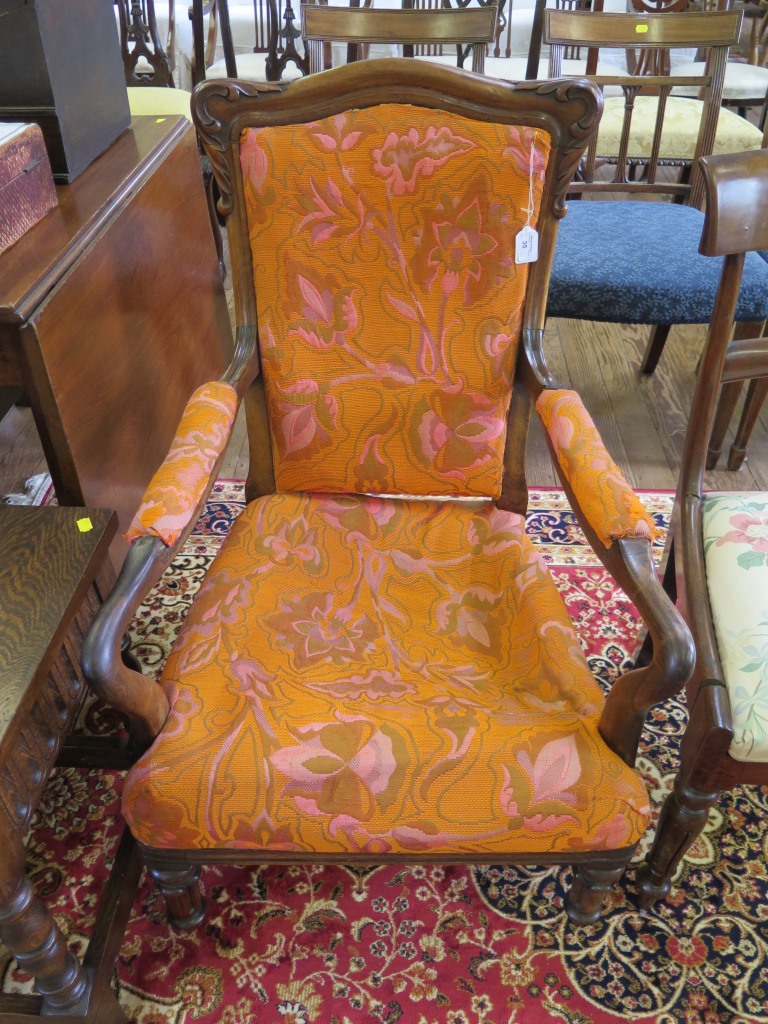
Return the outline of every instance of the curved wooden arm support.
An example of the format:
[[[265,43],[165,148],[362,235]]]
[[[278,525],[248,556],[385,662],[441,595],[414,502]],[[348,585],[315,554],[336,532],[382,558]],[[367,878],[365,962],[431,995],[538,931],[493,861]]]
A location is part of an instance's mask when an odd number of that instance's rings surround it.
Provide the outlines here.
[[[544,328],[524,327],[521,333],[521,341],[522,357],[518,362],[518,372],[521,379],[528,389],[534,404],[544,388],[559,389],[563,387],[552,374],[546,363],[544,348],[544,337],[545,333]]]
[[[166,569],[173,557],[176,548],[167,548],[159,538],[143,537],[134,542],[129,550],[115,586],[99,611],[84,642],[82,653],[83,670],[87,681],[95,692],[126,717],[131,736],[137,747],[145,749],[161,729],[169,710],[168,701],[159,686],[147,677],[126,667],[121,658],[122,636],[141,602]]]
[[[692,673],[695,661],[695,648],[691,634],[683,618],[665,592],[655,570],[650,542],[639,538],[627,538],[615,542],[603,562],[637,608],[652,639],[652,657],[649,664],[626,673],[615,682],[607,699],[600,722],[600,731],[607,744],[630,765],[634,764],[641,732],[647,713],[653,705],[678,693]]]
[[[241,401],[250,386],[260,373],[260,361],[258,345],[258,327],[254,324],[246,324],[237,327],[234,352],[229,365],[221,379],[232,386]]]
[[[158,685],[143,675],[128,668],[121,659],[122,638],[138,607],[169,565],[197,523],[225,455],[223,450],[211,472],[207,483],[188,524],[172,546],[166,546],[159,537],[143,536],[132,543],[113,589],[96,616],[83,646],[82,660],[85,677],[96,693],[126,717],[133,741],[140,748],[146,748],[161,729],[169,710],[167,699]],[[233,387],[240,400],[259,371],[259,364],[256,326],[238,327],[234,356],[222,379]]]
[[[627,673],[614,683],[600,721],[600,731],[607,744],[628,764],[634,765],[641,732],[648,710],[656,703],[677,693],[690,677],[695,661],[695,651],[692,638],[683,618],[665,592],[654,567],[651,541],[641,537],[628,537],[614,541],[608,549],[596,535],[553,451],[545,429],[552,461],[572,509],[590,545],[606,568],[636,606],[652,640],[652,655],[650,663]],[[535,403],[544,388],[558,387],[546,365],[543,348],[543,331],[523,331],[525,357],[519,365],[521,375]]]

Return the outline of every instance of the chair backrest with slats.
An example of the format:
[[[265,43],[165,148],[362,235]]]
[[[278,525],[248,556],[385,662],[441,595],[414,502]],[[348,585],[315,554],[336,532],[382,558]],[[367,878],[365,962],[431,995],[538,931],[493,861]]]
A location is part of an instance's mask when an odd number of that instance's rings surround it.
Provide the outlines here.
[[[573,46],[632,49],[641,41],[643,50],[654,51],[697,48],[708,54],[706,73],[693,76],[664,75],[592,76],[592,80],[602,88],[621,89],[620,121],[616,123],[605,115],[596,141],[591,145],[582,166],[580,178],[571,191],[668,193],[679,197],[689,204],[699,206],[704,195],[698,164],[699,158],[712,152],[717,128],[728,49],[738,41],[742,17],[740,12],[713,11],[704,13],[616,14],[546,11],[545,40],[550,44],[550,76],[559,77],[565,48]],[[697,87],[700,100],[686,100],[686,116],[700,119],[693,158],[684,162],[690,165],[690,176],[684,175],[682,180],[670,180],[660,171],[668,157],[670,137],[675,135],[675,126],[665,116],[669,110],[679,110],[680,98],[670,95],[677,86]],[[633,118],[641,113],[653,117],[653,131],[647,140],[633,136]],[[610,180],[596,180],[595,169],[608,164],[614,169]],[[637,169],[642,167],[642,180],[637,180]],[[606,115],[612,114],[606,105]]]
[[[509,58],[523,55],[527,57],[526,79],[532,80],[538,77],[539,62],[542,55],[542,40],[544,24],[545,9],[564,10],[583,10],[602,11],[604,0],[534,0],[528,7],[514,0],[500,5],[496,39],[493,51],[493,57]],[[579,59],[580,54],[577,48],[571,46],[563,54],[564,60]],[[525,38],[528,30],[529,42],[523,53],[520,49],[520,44]]]
[[[329,41],[344,42],[351,44],[391,43],[405,46],[414,46],[425,43],[437,46],[470,46],[472,50],[472,70],[479,73],[483,72],[486,48],[495,38],[497,8],[495,2],[475,7],[426,9],[422,8],[390,9],[334,7],[323,4],[303,4],[301,8],[301,33],[308,46],[310,74],[323,69],[322,45]]]
[[[122,61],[127,85],[133,87],[174,87],[173,81],[175,41],[175,10],[173,0],[169,1],[168,22],[168,32],[165,40],[161,40],[157,22],[154,0],[115,0],[118,22]]]
[[[447,57],[454,58],[458,67],[470,66],[473,48],[470,42],[465,45],[449,46],[438,40],[429,39],[414,45],[408,44],[403,47],[403,56]],[[497,25],[493,42],[498,38],[499,26],[504,17],[503,11],[506,6],[511,6],[513,0],[476,0],[402,0],[402,8],[407,9],[429,10],[464,9],[474,6],[480,7],[498,6]],[[490,45],[486,52],[492,52]]]
[[[301,34],[296,23],[296,14],[290,0],[251,0],[253,22],[252,53],[266,53],[266,76],[269,81],[279,81],[288,62],[293,62],[305,74],[307,70],[307,62],[301,41]],[[228,77],[238,78],[237,54],[232,31],[230,4],[227,0],[192,0],[189,15],[192,23],[193,45],[192,76],[195,84],[206,79],[206,70],[216,61],[217,47],[221,47]]]

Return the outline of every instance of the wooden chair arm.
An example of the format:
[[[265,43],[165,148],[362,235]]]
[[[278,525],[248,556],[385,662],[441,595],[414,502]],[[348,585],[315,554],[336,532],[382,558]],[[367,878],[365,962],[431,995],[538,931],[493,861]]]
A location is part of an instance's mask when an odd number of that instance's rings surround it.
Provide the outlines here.
[[[106,701],[125,717],[133,744],[138,754],[148,747],[163,726],[169,710],[168,702],[159,685],[141,673],[127,667],[122,658],[121,649],[123,636],[137,609],[174,557],[176,548],[168,549],[159,538],[144,537],[135,542],[129,550],[113,590],[99,610],[84,641],[82,652],[82,666],[86,680],[97,695]]]
[[[628,764],[634,765],[641,732],[648,710],[655,704],[679,692],[692,673],[695,662],[695,648],[690,632],[682,616],[663,589],[653,562],[652,533],[644,527],[639,532],[635,527],[638,520],[633,505],[639,501],[608,454],[590,420],[589,424],[593,429],[589,444],[599,462],[606,467],[606,475],[630,510],[630,516],[617,515],[623,534],[612,539],[605,536],[605,522],[596,522],[594,507],[585,509],[582,497],[586,489],[581,479],[575,487],[573,467],[555,449],[552,434],[545,423],[545,431],[553,462],[567,498],[588,541],[608,571],[638,609],[652,642],[652,654],[650,663],[629,671],[613,684],[600,720],[600,731],[607,744]],[[536,381],[533,388],[539,410],[545,403],[540,398],[546,390]],[[601,486],[600,473],[591,480],[593,489]]]
[[[146,748],[161,729],[169,710],[167,699],[157,683],[124,665],[121,653],[123,636],[138,608],[184,544],[201,514],[226,452],[226,443],[211,465],[207,479],[198,494],[185,526],[175,536],[173,543],[165,543],[162,538],[148,533],[133,540],[114,587],[97,614],[83,645],[82,660],[84,674],[91,688],[126,718],[134,745],[140,749]],[[239,402],[259,371],[256,326],[249,325],[238,328],[234,355],[220,382],[232,388]]]
[[[600,732],[608,745],[628,764],[634,765],[642,729],[648,712],[652,706],[677,694],[687,682],[694,669],[696,654],[692,636],[682,616],[663,589],[654,565],[650,541],[636,539],[625,539],[617,542],[601,559],[638,610],[652,640],[652,654],[650,663],[630,670],[614,682],[605,704],[599,725]]]

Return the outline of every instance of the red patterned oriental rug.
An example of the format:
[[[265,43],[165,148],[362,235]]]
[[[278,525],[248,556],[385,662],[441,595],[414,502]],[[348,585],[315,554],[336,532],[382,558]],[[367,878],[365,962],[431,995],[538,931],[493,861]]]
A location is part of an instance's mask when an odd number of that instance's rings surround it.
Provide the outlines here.
[[[747,787],[722,796],[703,836],[691,850],[670,897],[646,915],[636,910],[635,867],[613,892],[601,922],[581,929],[568,923],[562,904],[571,879],[571,868],[382,867],[356,870],[342,867],[208,867],[202,874],[209,907],[205,922],[192,934],[174,930],[166,922],[162,900],[148,880],[144,879],[120,953],[115,984],[129,1020],[138,1024],[534,1024],[551,1021],[586,1024],[632,1021],[652,1024],[768,1024],[768,875],[766,871],[768,791]],[[29,873],[74,949],[82,952],[118,836],[120,774],[58,770],[45,791],[29,839]],[[638,633],[637,614],[589,550],[560,491],[544,490],[532,494],[530,531],[543,548],[574,619],[578,621],[591,665],[606,686],[629,661]],[[149,672],[157,670],[213,555],[244,501],[240,482],[218,482],[199,528],[133,623],[135,649]],[[653,714],[645,731],[639,764],[657,809],[672,784],[686,715],[682,702]],[[0,946],[0,972],[4,991],[30,991],[30,981]],[[653,493],[643,495],[659,525],[666,526],[672,497]],[[95,705],[87,725],[101,732],[115,726],[109,711]]]

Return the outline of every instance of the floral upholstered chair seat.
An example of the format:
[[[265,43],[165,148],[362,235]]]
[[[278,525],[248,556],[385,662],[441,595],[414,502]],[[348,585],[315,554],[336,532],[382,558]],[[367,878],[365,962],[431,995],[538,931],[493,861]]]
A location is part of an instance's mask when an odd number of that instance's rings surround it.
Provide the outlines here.
[[[705,494],[703,512],[703,536],[708,592],[719,655],[730,703],[734,734],[728,753],[736,760],[762,762],[768,761],[768,572],[768,493],[759,492]]]
[[[442,853],[593,849],[636,843],[649,823],[646,788],[633,770],[606,748],[596,729],[604,700],[581,652],[565,608],[543,560],[526,536],[523,518],[484,502],[459,509],[437,502],[286,494],[260,499],[241,515],[201,589],[163,673],[172,711],[159,740],[128,776],[123,809],[136,838],[150,846],[344,852]]]

